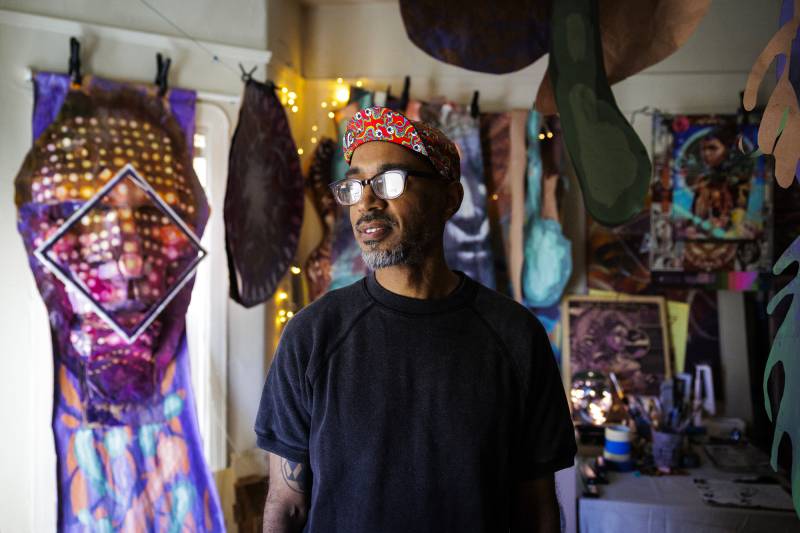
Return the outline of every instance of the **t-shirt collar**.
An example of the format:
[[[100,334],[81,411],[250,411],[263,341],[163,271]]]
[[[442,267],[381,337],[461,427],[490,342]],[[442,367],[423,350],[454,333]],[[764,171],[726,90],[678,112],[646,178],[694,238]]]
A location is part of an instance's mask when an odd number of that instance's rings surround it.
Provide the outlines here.
[[[443,298],[433,299],[420,299],[403,296],[392,292],[379,285],[373,270],[364,280],[364,287],[369,296],[379,304],[397,311],[412,314],[429,314],[445,312],[465,305],[474,297],[477,287],[476,283],[461,271],[454,271],[460,278],[459,284],[450,294]]]

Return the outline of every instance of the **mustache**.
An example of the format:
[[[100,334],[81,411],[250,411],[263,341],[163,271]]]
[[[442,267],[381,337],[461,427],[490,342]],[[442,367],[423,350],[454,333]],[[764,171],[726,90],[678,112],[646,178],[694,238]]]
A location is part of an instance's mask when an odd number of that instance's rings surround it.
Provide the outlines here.
[[[361,225],[369,222],[378,221],[382,221],[387,223],[392,226],[396,226],[396,222],[392,218],[385,214],[381,213],[369,213],[361,217],[360,217],[356,223],[356,228],[360,227]]]

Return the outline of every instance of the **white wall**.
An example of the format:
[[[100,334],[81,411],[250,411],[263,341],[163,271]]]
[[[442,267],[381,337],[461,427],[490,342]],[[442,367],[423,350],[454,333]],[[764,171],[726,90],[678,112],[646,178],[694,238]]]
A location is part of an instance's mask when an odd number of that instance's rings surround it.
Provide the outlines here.
[[[364,3],[317,3],[307,8],[306,44],[303,49],[303,71],[311,99],[320,100],[330,90],[331,80],[340,77],[350,80],[363,79],[369,88],[384,89],[390,83],[394,94],[400,94],[404,75],[411,75],[411,96],[422,99],[444,95],[452,100],[467,104],[475,90],[480,90],[480,109],[488,111],[530,107],[546,69],[547,57],[515,73],[500,76],[477,73],[439,62],[418,49],[406,36],[398,4],[394,2]],[[628,117],[632,111],[647,106],[674,113],[734,113],[739,105],[739,94],[755,59],[778,27],[780,0],[714,0],[706,16],[686,44],[669,58],[612,87],[620,108]],[[748,386],[746,343],[741,339],[745,330],[742,299],[734,293],[723,292],[719,294],[721,353],[731,400],[735,396],[730,388],[735,384],[744,391]],[[585,289],[585,218],[577,182],[573,181],[570,194],[565,198],[564,217],[565,234],[573,241],[575,267],[569,290],[579,292]],[[724,406],[727,415],[751,418],[749,399],[743,397]],[[639,116],[633,124],[648,150],[651,142],[651,122],[649,116]],[[330,124],[319,110],[311,110],[306,120],[327,125],[327,133],[332,134]],[[774,75],[768,77],[760,91],[760,102],[765,102],[774,84]]]
[[[66,71],[68,56],[68,35],[0,22],[0,116],[3,126],[0,135],[0,245],[3,251],[0,271],[0,338],[5,348],[0,383],[0,436],[0,532],[48,531],[55,512],[55,471],[50,428],[51,375],[49,339],[32,337],[47,320],[45,309],[35,289],[21,240],[17,232],[12,182],[31,143],[32,90],[24,78],[27,69]],[[176,86],[236,95],[242,91],[239,76],[213,61],[197,46],[171,46],[163,40],[135,44],[99,38],[88,29],[82,39],[83,71],[118,79],[152,81],[155,73],[155,52],[166,52],[173,60],[169,82]],[[266,0],[196,0],[192,3],[163,0],[147,0],[194,37],[232,46],[266,50]],[[0,0],[0,8],[179,37],[179,32],[136,1],[108,0]],[[264,308],[247,311],[230,302],[229,359],[250,368],[249,382],[260,382],[265,371]],[[37,509],[33,507],[35,495],[52,493],[52,501]],[[248,448],[250,436],[232,436],[232,447]],[[238,105],[220,104],[235,124]],[[212,206],[212,216],[222,216],[222,205]],[[229,65],[236,66],[236,58],[223,57]],[[263,63],[257,74],[264,77]],[[260,55],[243,53],[250,58]],[[228,389],[236,390],[235,381]],[[249,400],[257,402],[257,394]]]

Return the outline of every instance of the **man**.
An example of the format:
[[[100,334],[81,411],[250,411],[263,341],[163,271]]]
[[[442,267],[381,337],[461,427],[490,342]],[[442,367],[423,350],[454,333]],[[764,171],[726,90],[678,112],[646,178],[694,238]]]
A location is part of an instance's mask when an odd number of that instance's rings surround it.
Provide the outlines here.
[[[443,250],[444,223],[458,210],[463,193],[459,180],[459,158],[454,145],[438,130],[383,107],[360,110],[349,123],[344,139],[345,158],[350,165],[347,175],[331,187],[338,202],[350,206],[351,223],[365,260],[374,272],[363,280],[325,295],[296,315],[286,326],[264,388],[256,424],[259,446],[270,452],[270,486],[264,516],[266,532],[302,531],[357,533],[559,531],[559,513],[552,473],[573,464],[576,444],[559,373],[544,329],[528,310],[447,267]]]

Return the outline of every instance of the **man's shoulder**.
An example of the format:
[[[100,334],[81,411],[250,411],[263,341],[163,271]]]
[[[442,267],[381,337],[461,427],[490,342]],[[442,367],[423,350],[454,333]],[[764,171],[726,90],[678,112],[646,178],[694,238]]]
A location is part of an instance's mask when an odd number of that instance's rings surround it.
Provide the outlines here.
[[[347,286],[332,290],[322,296],[302,309],[287,323],[286,332],[292,334],[296,332],[304,335],[313,330],[327,330],[332,327],[339,331],[347,323],[349,318],[359,314],[361,310],[366,309],[371,303],[363,286],[365,280],[361,279]]]
[[[515,300],[480,284],[474,302],[475,312],[481,316],[488,326],[499,338],[510,352],[517,354],[521,351],[528,354],[547,338],[544,328],[536,316],[527,308]]]

